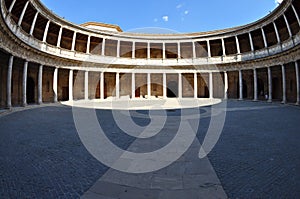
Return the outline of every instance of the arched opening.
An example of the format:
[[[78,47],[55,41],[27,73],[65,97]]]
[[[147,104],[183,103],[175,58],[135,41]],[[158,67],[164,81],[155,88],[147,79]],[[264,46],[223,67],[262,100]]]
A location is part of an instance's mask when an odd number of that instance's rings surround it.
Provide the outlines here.
[[[174,98],[178,97],[178,86],[177,82],[173,81],[170,81],[167,86],[167,97],[170,98]]]
[[[27,80],[27,85],[26,89],[27,101],[28,104],[33,103],[35,103],[35,83],[32,77],[28,77]]]

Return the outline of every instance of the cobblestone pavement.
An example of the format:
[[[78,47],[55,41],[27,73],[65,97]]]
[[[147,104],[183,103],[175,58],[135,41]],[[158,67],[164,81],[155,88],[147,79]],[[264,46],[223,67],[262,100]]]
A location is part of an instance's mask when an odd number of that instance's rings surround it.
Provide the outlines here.
[[[260,102],[234,101],[228,101],[226,122],[221,136],[217,144],[208,157],[201,160],[195,155],[200,146],[198,141],[178,160],[168,167],[149,174],[137,174],[133,176],[110,169],[99,162],[90,155],[81,142],[74,126],[71,108],[59,105],[30,109],[0,116],[0,198],[78,198],[82,196],[86,198],[133,198],[177,198],[201,198],[204,190],[216,190],[217,195],[209,195],[213,198],[224,198],[223,190],[229,198],[300,198],[300,123],[300,107]],[[111,111],[98,110],[97,114],[105,117],[101,122],[108,132],[107,136],[117,145],[121,148],[126,149],[136,140],[120,131],[112,120]],[[211,119],[205,116],[201,119],[197,135],[201,144]],[[146,118],[137,117],[135,122],[140,125],[148,125],[147,111],[133,111],[132,115],[146,114]],[[209,113],[210,107],[201,108],[202,115]],[[180,115],[180,110],[167,113],[174,116]]]

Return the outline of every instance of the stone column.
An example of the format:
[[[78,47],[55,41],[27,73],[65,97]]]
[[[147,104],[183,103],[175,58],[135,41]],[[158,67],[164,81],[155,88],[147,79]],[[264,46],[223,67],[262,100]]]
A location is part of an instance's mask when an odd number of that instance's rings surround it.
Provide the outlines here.
[[[74,32],[72,42],[71,51],[75,51],[76,39],[77,34],[78,33]]]
[[[254,51],[253,39],[252,38],[251,32],[247,33],[249,34],[249,38],[251,49],[251,51]]]
[[[13,1],[10,6],[8,11],[10,14],[16,2],[16,0],[13,0]]]
[[[101,55],[104,56],[105,56],[105,46],[106,40],[107,39],[103,38],[102,45],[102,50]]]
[[[119,59],[120,55],[120,40],[118,40],[117,43],[117,56]]]
[[[43,42],[46,42],[48,31],[50,23],[50,20],[48,20],[48,21],[45,28],[43,38]]]
[[[116,92],[116,98],[119,99],[120,97],[120,75],[118,71],[116,74],[116,90],[115,88]]]
[[[100,75],[100,96],[101,100],[104,100],[104,72],[101,72]]]
[[[287,101],[286,94],[286,79],[285,66],[283,65],[281,66],[282,70],[282,86],[283,92],[282,90],[283,94],[282,102],[284,105]]]
[[[196,48],[194,40],[192,43],[193,47],[193,59],[196,59]]]
[[[27,106],[27,79],[28,65],[28,61],[25,61],[24,63],[23,72],[22,87],[22,106],[25,106],[23,107]]]
[[[84,86],[84,90],[85,96],[84,94],[84,99],[87,100],[89,99],[89,72],[87,71],[85,71]]]
[[[211,52],[210,43],[208,39],[207,41],[208,53],[208,57],[211,57]]]
[[[181,59],[181,46],[180,42],[177,43],[178,49],[178,59]]]
[[[293,5],[292,3],[291,6],[297,19],[299,25],[300,27],[300,21],[299,16],[294,6]]]
[[[226,56],[226,50],[224,38],[221,39],[222,43],[222,46],[223,56]]]
[[[135,59],[135,42],[133,40],[132,47],[132,59]]]
[[[14,59],[14,56],[10,56],[8,68],[7,73],[7,91],[6,89],[7,93],[7,108],[10,109],[12,105],[11,87],[12,83],[12,71]]]
[[[271,67],[268,67],[268,91],[269,89],[268,98],[268,102],[272,102],[272,74]]]
[[[151,95],[151,75],[149,72],[147,75],[147,91],[148,99],[150,99]]]
[[[289,33],[289,36],[292,37],[292,32],[289,24],[285,14],[283,14],[284,19]]]
[[[261,30],[263,38],[265,48],[269,47],[268,46],[266,36],[263,28],[261,28]]]
[[[299,69],[298,63],[296,60],[295,64],[296,78],[297,95],[297,100],[296,104],[299,105],[300,103],[300,84]]]
[[[91,41],[91,37],[89,34],[87,42],[86,53],[89,54],[90,54],[90,45]]]
[[[213,73],[211,72],[209,72],[209,98],[212,99],[213,99],[213,95],[214,97],[213,92],[214,94],[213,85]]]
[[[198,97],[198,75],[195,71],[194,76],[194,98],[197,99]]]
[[[135,99],[136,95],[135,97],[135,73],[132,73],[132,97],[130,98]],[[138,95],[138,97],[139,97],[139,96]]]
[[[239,41],[237,36],[235,36],[237,49],[237,54],[240,54],[241,53],[240,48]]]
[[[166,99],[167,97],[167,82],[166,73],[163,73],[163,98]]]
[[[163,60],[166,59],[166,46],[164,42],[163,43]]]
[[[243,100],[243,81],[242,70],[239,70],[239,100]]]
[[[282,42],[281,41],[277,27],[276,23],[274,21],[273,24],[275,30],[276,36],[278,43]]]
[[[151,57],[150,46],[150,42],[148,42],[147,45],[147,59],[150,59]]]
[[[27,8],[29,3],[29,1],[27,1],[23,9],[18,22],[18,26],[20,26],[22,22]]]
[[[183,95],[183,94],[182,91],[183,93],[182,88],[182,75],[180,72],[178,75],[178,98],[181,99]]]
[[[39,66],[38,81],[38,104],[42,104],[42,99],[43,95],[42,90],[43,80],[42,82],[43,78],[43,65],[41,65]]]
[[[36,22],[39,12],[36,12],[36,13],[33,20],[30,31],[29,35],[30,33],[31,37],[33,34]]]
[[[62,30],[63,30],[61,26],[60,28],[57,42],[57,47],[60,47],[61,40],[62,34]]]
[[[70,70],[69,73],[69,101],[73,101],[73,70]]]
[[[254,101],[257,101],[258,99],[258,89],[257,80],[258,82],[257,77],[257,69],[255,68],[253,69],[253,73],[254,81],[253,79],[254,83]]]
[[[54,103],[58,102],[58,94],[57,96],[58,92],[58,68],[55,68],[54,71],[53,80],[53,84],[54,98]]]
[[[227,71],[224,71],[224,99],[227,100],[228,98],[228,75]]]

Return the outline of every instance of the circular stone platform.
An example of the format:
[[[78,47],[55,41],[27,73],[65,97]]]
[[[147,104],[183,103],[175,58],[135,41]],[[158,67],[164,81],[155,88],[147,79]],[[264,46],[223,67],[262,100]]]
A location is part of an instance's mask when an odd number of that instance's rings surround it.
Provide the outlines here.
[[[82,100],[62,102],[63,105],[79,107],[84,108],[105,109],[111,110],[115,109],[120,110],[162,110],[173,109],[192,108],[208,106],[214,105],[222,102],[222,99],[198,99],[184,98],[180,99],[174,98],[162,99],[158,98],[144,99],[121,99],[110,98],[103,100]]]

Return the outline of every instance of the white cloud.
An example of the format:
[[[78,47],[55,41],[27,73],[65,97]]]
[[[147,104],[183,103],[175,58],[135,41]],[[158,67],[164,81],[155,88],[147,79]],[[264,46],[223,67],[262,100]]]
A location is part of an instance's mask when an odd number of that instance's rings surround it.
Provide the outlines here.
[[[169,20],[169,16],[163,16],[162,19],[166,22],[170,21]]]
[[[184,13],[185,15],[189,14],[189,11],[187,9]]]
[[[280,4],[284,1],[282,0],[275,0],[276,5],[277,4]]]
[[[179,9],[184,6],[183,5],[183,4],[179,4],[175,7],[178,9]]]

